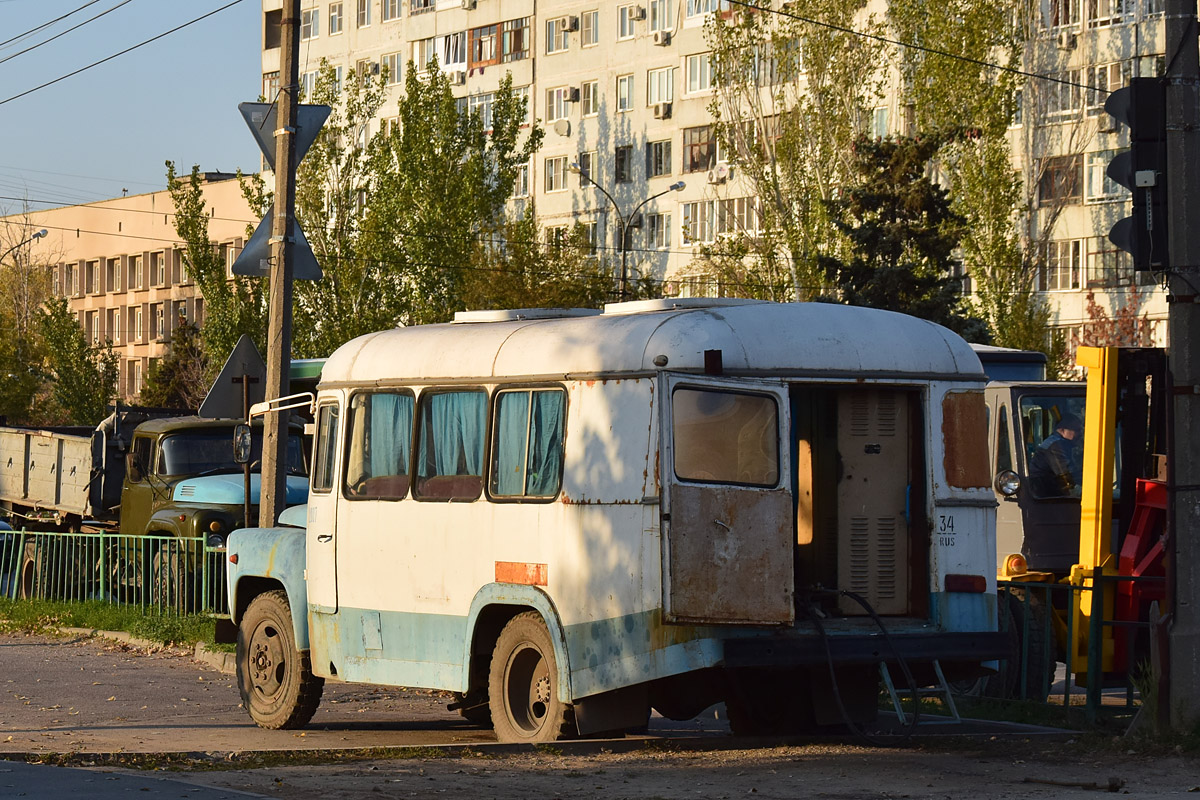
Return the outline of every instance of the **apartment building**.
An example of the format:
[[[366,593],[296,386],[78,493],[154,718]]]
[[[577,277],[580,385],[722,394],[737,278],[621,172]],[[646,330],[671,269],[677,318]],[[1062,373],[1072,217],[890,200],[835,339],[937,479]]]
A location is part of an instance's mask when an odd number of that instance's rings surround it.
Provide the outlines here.
[[[508,71],[547,132],[543,146],[518,182],[517,197],[534,197],[547,243],[578,221],[590,229],[595,243],[619,252],[621,219],[630,219],[628,265],[667,280],[667,292],[712,293],[717,287],[690,277],[700,246],[729,231],[753,226],[756,200],[721,158],[711,125],[712,73],[702,26],[721,0],[638,0],[630,3],[587,0],[301,0],[301,84],[311,86],[322,58],[343,74],[388,71],[392,92],[375,125],[389,124],[410,58],[420,69],[435,55],[467,108],[486,114],[501,79]],[[1126,131],[1117,131],[1102,110],[1106,94],[1131,76],[1162,74],[1164,42],[1162,0],[1041,0],[1024,68],[1093,88],[1038,82],[1028,88],[1010,133],[1015,162],[1031,188],[1030,240],[1043,250],[1046,266],[1036,278],[1061,327],[1076,330],[1088,319],[1086,298],[1090,291],[1108,313],[1129,302],[1155,322],[1155,341],[1166,343],[1166,295],[1149,275],[1134,276],[1128,256],[1107,242],[1110,224],[1128,213],[1128,193],[1105,177],[1104,170],[1115,151],[1128,145]],[[278,89],[280,0],[263,0],[263,94],[271,98]],[[867,125],[872,134],[906,133],[902,98],[894,91],[879,102]],[[883,16],[886,0],[873,0],[867,11]],[[609,197],[576,171],[585,172]]]
[[[126,402],[136,401],[151,363],[166,353],[174,329],[182,322],[204,323],[204,300],[183,263],[183,246],[174,228],[174,208],[168,191],[160,191],[85,204],[48,209],[0,219],[0,225],[22,225],[47,231],[47,235],[31,245],[31,263],[50,265],[54,295],[68,298],[88,341],[98,345],[109,341],[120,358],[119,396]],[[209,214],[209,235],[220,247],[229,266],[243,245],[247,223],[255,222],[236,179],[229,174],[211,173],[204,175],[203,193]]]

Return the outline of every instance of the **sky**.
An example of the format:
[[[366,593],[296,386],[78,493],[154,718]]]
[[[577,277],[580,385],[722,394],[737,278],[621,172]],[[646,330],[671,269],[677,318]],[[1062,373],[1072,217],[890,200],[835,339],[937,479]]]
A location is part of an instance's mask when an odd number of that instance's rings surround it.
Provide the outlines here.
[[[27,198],[31,208],[68,205],[165,189],[165,160],[174,160],[178,171],[186,174],[195,163],[204,171],[258,171],[259,151],[237,108],[238,103],[256,100],[261,92],[260,0],[243,0],[196,23],[90,69],[14,100],[9,99],[226,6],[235,0],[0,0],[0,103],[0,215],[20,212]],[[70,15],[23,38],[15,38],[65,15]]]

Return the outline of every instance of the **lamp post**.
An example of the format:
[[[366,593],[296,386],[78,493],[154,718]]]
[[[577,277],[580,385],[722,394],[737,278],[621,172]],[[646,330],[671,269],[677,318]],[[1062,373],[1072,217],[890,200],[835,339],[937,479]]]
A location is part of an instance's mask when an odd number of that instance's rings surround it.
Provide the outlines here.
[[[685,184],[682,180],[672,184],[665,189],[646,198],[638,204],[628,216],[623,215],[620,206],[611,194],[597,182],[575,162],[570,165],[569,170],[578,175],[601,191],[612,205],[618,217],[619,225],[621,266],[618,287],[618,298],[621,302],[627,299],[627,230],[633,219],[641,209],[650,202],[673,191],[680,191],[685,188]]]
[[[21,247],[38,239],[45,237],[48,233],[47,229],[42,229],[35,232],[30,236],[6,250],[3,255],[0,255],[0,262],[9,255]]]

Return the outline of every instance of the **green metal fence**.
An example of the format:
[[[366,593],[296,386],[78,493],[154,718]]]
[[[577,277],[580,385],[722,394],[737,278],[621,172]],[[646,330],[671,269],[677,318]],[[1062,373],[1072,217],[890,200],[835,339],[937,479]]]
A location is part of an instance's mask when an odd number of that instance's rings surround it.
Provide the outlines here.
[[[0,596],[16,599],[30,598],[67,601],[99,600],[142,607],[157,613],[204,613],[228,616],[225,587],[226,565],[224,548],[208,547],[203,539],[166,536],[129,536],[106,532],[80,533],[20,531],[0,532]]]

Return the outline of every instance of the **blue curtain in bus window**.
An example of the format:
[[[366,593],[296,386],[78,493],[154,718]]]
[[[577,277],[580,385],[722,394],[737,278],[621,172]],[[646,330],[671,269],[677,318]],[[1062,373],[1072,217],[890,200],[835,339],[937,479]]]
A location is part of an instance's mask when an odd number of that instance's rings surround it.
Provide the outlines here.
[[[432,448],[433,475],[466,475],[481,476],[484,445],[483,437],[485,425],[486,395],[481,392],[448,392],[431,395],[426,406],[429,426],[423,426],[429,435],[423,436],[420,443],[419,460],[424,469],[430,462],[430,448]]]
[[[413,415],[413,397],[406,395],[376,393],[370,396],[371,427],[370,432],[370,475],[374,476],[407,474],[409,461]]]
[[[557,494],[560,482],[562,462],[562,441],[564,404],[565,394],[560,391],[533,392],[527,485],[525,493],[530,496],[549,497]]]
[[[528,435],[529,409],[529,392],[504,392],[498,398],[495,466],[492,477],[493,493],[502,496],[512,496],[524,494],[524,473]]]

